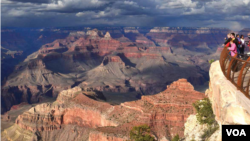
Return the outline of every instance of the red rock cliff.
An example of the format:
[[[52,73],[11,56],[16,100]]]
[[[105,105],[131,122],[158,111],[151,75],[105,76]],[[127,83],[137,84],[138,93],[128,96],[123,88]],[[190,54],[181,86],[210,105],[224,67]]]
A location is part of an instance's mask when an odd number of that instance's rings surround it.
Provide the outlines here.
[[[187,118],[190,114],[194,114],[194,108],[192,107],[192,103],[205,97],[203,93],[195,91],[192,85],[185,79],[181,79],[168,86],[166,90],[158,94],[147,96],[142,96],[141,100],[123,103],[119,105],[113,106],[109,104],[91,99],[87,95],[91,94],[91,92],[87,92],[78,87],[63,91],[59,95],[57,99],[54,103],[47,103],[41,104],[32,108],[28,111],[21,115],[16,120],[16,124],[23,129],[35,132],[40,132],[41,138],[45,138],[44,134],[53,134],[59,130],[66,130],[68,127],[73,125],[88,130],[89,134],[89,140],[94,141],[98,140],[117,141],[124,141],[129,139],[129,132],[133,126],[137,126],[143,124],[148,124],[151,128],[153,134],[158,140],[169,139],[178,134],[183,138],[184,130],[184,124]],[[59,138],[55,140],[61,140]],[[7,133],[4,137],[8,135]]]

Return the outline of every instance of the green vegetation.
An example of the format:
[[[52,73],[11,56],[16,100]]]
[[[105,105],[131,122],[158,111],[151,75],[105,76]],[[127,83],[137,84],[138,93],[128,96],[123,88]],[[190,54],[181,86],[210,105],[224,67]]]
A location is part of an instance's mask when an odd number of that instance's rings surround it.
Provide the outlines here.
[[[209,99],[207,98],[202,99],[204,100],[200,100],[194,103],[193,104],[194,108],[195,108],[197,113],[196,116],[196,117],[200,124],[207,124],[212,125],[215,121],[216,123],[215,118],[215,116],[214,116],[212,108],[212,104],[211,104]]]
[[[177,135],[179,134],[175,135],[173,139],[170,141],[179,141],[179,135]]]
[[[195,108],[197,113],[196,116],[197,119],[200,124],[207,124],[208,126],[208,127],[203,133],[201,137],[205,140],[209,138],[215,131],[219,129],[219,126],[215,119],[215,117],[213,113],[212,106],[212,105],[209,99],[208,98],[204,98],[204,99],[198,101],[194,103],[193,104],[194,108]]]
[[[133,141],[155,141],[154,137],[150,135],[150,127],[148,125],[144,124],[144,125],[137,126],[133,127],[133,128],[130,132],[130,139]]]
[[[202,137],[204,139],[209,138],[215,131],[219,129],[219,125],[216,123],[214,124],[211,126],[211,125],[207,128],[209,129],[207,129],[203,132]]]
[[[212,59],[208,61],[210,62],[209,63],[211,64],[216,60]]]

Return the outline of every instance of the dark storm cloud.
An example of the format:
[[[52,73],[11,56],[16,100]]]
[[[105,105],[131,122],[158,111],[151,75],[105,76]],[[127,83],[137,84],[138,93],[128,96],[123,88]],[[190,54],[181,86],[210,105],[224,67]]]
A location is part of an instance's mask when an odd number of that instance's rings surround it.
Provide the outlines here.
[[[111,2],[101,5],[85,6],[87,7],[82,6],[84,7],[80,7],[72,5],[68,5],[64,7],[52,8],[44,9],[36,10],[39,12],[51,12],[66,13],[75,13],[85,11],[93,11],[95,12],[104,10],[111,5],[112,5],[113,2]]]
[[[11,1],[16,2],[29,3],[48,3],[52,0],[8,0]]]
[[[2,0],[2,26],[39,26],[37,27],[51,26],[97,25],[130,26],[195,26],[200,27],[204,26],[221,27],[227,27],[233,29],[239,29],[245,27],[249,27],[250,17],[250,0],[230,0],[232,1],[224,0],[35,0]]]

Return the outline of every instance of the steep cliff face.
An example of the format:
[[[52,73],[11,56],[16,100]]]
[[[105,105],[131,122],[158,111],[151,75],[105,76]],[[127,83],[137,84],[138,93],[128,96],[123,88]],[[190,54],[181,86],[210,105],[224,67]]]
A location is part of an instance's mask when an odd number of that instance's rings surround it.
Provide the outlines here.
[[[148,124],[151,128],[153,135],[159,140],[170,140],[174,135],[179,134],[182,138],[184,135],[184,125],[189,115],[195,113],[192,103],[205,97],[205,95],[194,90],[193,86],[185,79],[181,79],[168,86],[166,90],[158,94],[150,96],[142,96],[141,100],[127,102],[114,106],[107,103],[94,100],[88,97],[97,95],[102,96],[99,94],[92,94],[95,92],[89,92],[85,91],[79,87],[63,91],[59,95],[54,103],[46,103],[40,104],[32,108],[18,116],[13,126],[5,130],[2,136],[2,140],[14,139],[9,135],[20,136],[17,132],[30,133],[30,135],[25,137],[31,139],[38,138],[42,140],[66,140],[68,139],[97,141],[95,140],[120,141],[124,141],[129,139],[129,131],[135,126],[143,124]],[[63,132],[69,138],[63,138],[60,132]],[[74,130],[71,132],[65,133],[70,130]],[[50,138],[55,135],[57,137]]]
[[[250,99],[249,99],[240,91],[228,80],[226,78],[222,72],[219,61],[215,61],[217,62],[212,63],[209,73],[210,77],[209,89],[207,89],[205,93],[209,98],[212,104],[213,113],[214,113],[216,121],[220,124],[220,129],[215,132],[209,139],[211,141],[220,141],[222,140],[221,125],[225,125],[229,124],[232,125],[237,124],[246,125],[250,124]],[[193,138],[196,140],[202,140],[201,135],[206,128],[207,130],[207,125],[199,125],[195,117],[195,115],[190,115],[185,125],[185,136],[186,140],[190,140]]]
[[[206,92],[206,93],[212,102],[212,107],[214,112],[216,116],[216,120],[221,124],[250,124],[250,100],[234,86],[231,82],[226,79],[221,70],[220,66],[219,61],[215,61],[211,66],[209,74],[210,74],[210,83],[209,88]]]
[[[208,131],[209,127],[210,128],[208,124],[205,124],[201,125],[198,120],[197,121],[196,115],[190,115],[187,119],[186,123],[185,123],[184,140],[185,141],[189,141],[193,140],[198,141],[203,141],[205,140],[203,136],[204,136],[204,132]],[[216,128],[217,129],[211,136],[206,139],[208,141],[220,141],[221,135],[221,131]]]

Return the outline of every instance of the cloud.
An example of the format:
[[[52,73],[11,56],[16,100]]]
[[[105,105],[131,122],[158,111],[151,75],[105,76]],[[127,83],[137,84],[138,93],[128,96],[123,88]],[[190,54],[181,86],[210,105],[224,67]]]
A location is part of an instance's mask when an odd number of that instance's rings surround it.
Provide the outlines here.
[[[2,6],[1,12],[2,14],[2,26],[33,26],[37,27],[52,26],[57,26],[100,25],[107,26],[105,25],[124,26],[188,26],[203,27],[201,26],[210,27],[226,27],[236,29],[247,27],[249,27],[250,17],[250,0],[171,0],[1,0]]]
[[[57,0],[59,1],[55,1],[52,3],[46,4],[46,7],[44,8],[39,9],[39,11],[50,12],[70,13],[76,13],[84,11],[99,11],[104,9],[109,6],[112,2],[112,1],[93,0],[92,0]]]
[[[23,10],[19,10],[13,9],[9,11],[9,15],[12,16],[16,17],[19,16],[26,15],[27,13]]]
[[[8,0],[11,1],[15,2],[28,3],[48,3],[52,0]]]
[[[131,5],[136,5],[137,7],[137,3],[132,1],[124,1],[124,4]]]
[[[174,9],[185,8],[183,9],[188,8],[194,8],[196,7],[198,2],[190,0],[156,0],[158,3],[157,8],[160,9]]]
[[[192,7],[190,11],[182,13],[184,14],[182,15],[191,15],[200,14],[204,14],[205,12],[205,7],[204,6],[199,9],[193,8]]]

